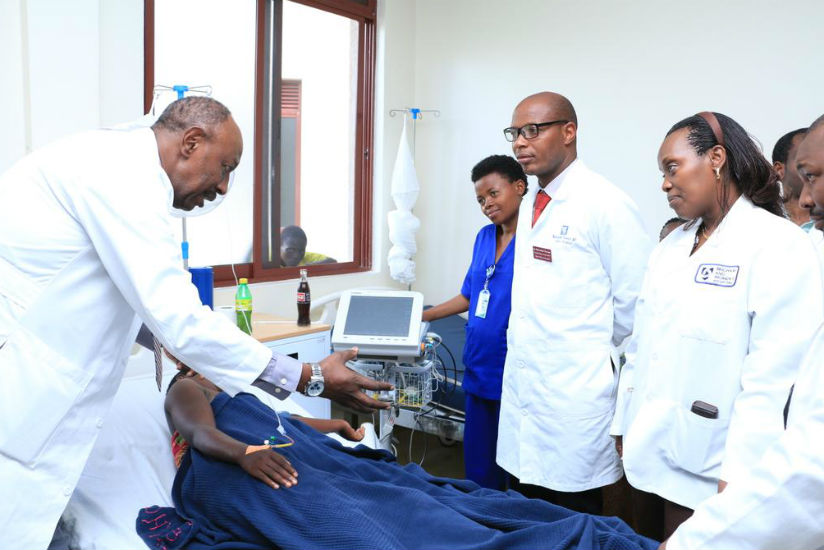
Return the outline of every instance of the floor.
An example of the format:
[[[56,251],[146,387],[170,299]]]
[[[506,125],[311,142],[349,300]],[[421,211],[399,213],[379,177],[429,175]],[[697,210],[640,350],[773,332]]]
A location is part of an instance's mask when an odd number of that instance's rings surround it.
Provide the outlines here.
[[[402,464],[413,462],[420,464],[428,473],[437,476],[463,479],[465,476],[463,454],[463,446],[461,442],[454,442],[450,444],[444,444],[438,436],[417,431],[413,432],[409,428],[397,427],[392,431],[397,441],[396,445],[398,461]]]

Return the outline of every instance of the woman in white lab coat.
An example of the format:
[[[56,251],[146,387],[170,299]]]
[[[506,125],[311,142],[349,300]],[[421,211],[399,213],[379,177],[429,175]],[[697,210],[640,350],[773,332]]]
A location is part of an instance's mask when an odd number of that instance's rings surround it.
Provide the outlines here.
[[[784,429],[782,412],[804,350],[823,318],[821,274],[812,245],[803,232],[784,218],[774,171],[745,130],[728,116],[706,112],[685,119],[670,129],[659,151],[658,161],[664,177],[662,188],[678,216],[691,220],[664,239],[651,255],[637,307],[635,331],[627,349],[627,362],[621,374],[617,408],[612,430],[623,458],[627,478],[640,497],[656,495],[663,500],[663,531],[648,535],[665,538],[698,504],[724,488],[727,482],[742,477]]]

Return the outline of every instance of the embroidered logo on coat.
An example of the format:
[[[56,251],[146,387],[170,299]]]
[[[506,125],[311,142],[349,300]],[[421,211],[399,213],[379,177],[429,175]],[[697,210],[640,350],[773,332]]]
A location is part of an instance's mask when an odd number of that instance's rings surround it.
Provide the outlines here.
[[[730,266],[719,264],[700,264],[695,275],[695,282],[697,283],[725,287],[733,287],[736,283],[739,270],[739,266]]]
[[[559,232],[552,234],[552,238],[556,241],[567,245],[572,244],[576,241],[576,236],[569,234],[570,225],[562,225]]]

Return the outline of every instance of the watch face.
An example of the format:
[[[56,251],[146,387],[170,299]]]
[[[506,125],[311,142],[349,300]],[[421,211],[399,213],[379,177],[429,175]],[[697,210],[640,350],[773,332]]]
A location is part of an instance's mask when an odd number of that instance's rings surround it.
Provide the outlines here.
[[[323,392],[324,388],[324,383],[321,381],[310,381],[307,386],[306,390],[306,394],[313,397],[318,396]]]

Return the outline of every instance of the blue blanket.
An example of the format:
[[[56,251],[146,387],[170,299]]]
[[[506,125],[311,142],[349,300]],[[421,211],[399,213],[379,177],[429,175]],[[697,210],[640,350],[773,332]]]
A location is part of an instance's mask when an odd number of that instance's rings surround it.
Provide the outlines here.
[[[174,508],[153,507],[140,510],[136,525],[139,534],[152,549],[342,549],[501,549],[572,548],[593,549],[656,548],[658,544],[636,534],[619,519],[580,514],[537,500],[527,499],[517,493],[486,490],[469,481],[433,477],[416,465],[399,466],[391,454],[361,446],[349,449],[300,422],[282,415],[281,420],[295,445],[277,450],[287,457],[299,473],[297,486],[275,490],[250,476],[238,466],[213,459],[193,449],[186,453],[173,485]],[[211,402],[219,429],[248,444],[259,444],[276,432],[277,420],[273,411],[250,394],[240,394],[233,398],[221,393]]]

